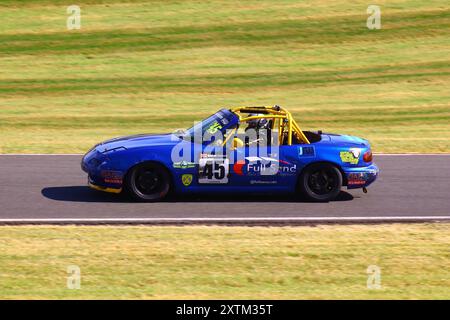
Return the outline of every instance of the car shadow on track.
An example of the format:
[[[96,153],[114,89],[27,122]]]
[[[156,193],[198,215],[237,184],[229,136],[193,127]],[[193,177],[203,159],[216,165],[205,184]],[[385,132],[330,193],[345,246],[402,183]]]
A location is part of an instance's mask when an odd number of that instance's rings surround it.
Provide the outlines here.
[[[52,200],[72,202],[125,202],[130,201],[121,195],[113,194],[94,190],[86,186],[62,186],[60,187],[46,187],[41,190],[41,194],[45,197]]]
[[[59,201],[75,202],[120,203],[135,203],[127,197],[121,194],[112,194],[99,191],[93,190],[86,186],[63,186],[61,187],[46,187],[41,190],[42,195],[49,199]],[[273,194],[269,195],[265,194],[249,194],[245,195],[239,194],[225,194],[219,195],[205,194],[193,194],[191,195],[173,195],[162,201],[168,203],[190,203],[213,202],[281,202],[306,203],[310,201],[301,198],[294,195],[279,195]],[[353,200],[354,196],[345,191],[341,191],[337,198],[332,202],[347,201]]]

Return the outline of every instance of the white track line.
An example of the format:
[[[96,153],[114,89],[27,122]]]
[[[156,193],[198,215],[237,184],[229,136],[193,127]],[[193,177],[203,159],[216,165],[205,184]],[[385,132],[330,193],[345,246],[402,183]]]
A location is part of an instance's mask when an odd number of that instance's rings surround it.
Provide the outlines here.
[[[225,218],[91,218],[81,219],[77,218],[71,219],[71,218],[27,219],[0,219],[0,223],[19,223],[23,224],[28,223],[83,223],[87,224],[92,223],[133,223],[137,224],[142,223],[183,223],[194,222],[198,223],[221,222],[225,223],[230,222],[249,222],[247,223],[256,222],[319,222],[365,222],[388,221],[417,221],[450,220],[450,216],[388,216],[384,217],[380,216],[374,217],[275,217],[247,217]]]

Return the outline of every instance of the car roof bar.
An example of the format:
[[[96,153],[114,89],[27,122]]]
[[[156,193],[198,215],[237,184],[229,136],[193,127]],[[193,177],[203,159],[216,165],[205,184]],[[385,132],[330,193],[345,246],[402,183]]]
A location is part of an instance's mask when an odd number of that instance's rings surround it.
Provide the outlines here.
[[[275,105],[277,106],[257,106],[253,107],[243,106],[231,108],[230,111],[234,113],[238,116],[240,121],[246,121],[256,119],[264,119],[268,118],[275,119],[275,118],[284,119],[283,123],[281,127],[284,131],[285,127],[284,127],[287,123],[288,141],[287,145],[292,145],[292,135],[295,134],[297,138],[301,141],[306,144],[310,144],[310,142],[293,118],[290,112],[288,112],[285,108]],[[247,117],[241,116],[241,113],[259,113],[264,115],[255,116],[251,116]],[[280,133],[280,143],[282,143],[283,136]]]

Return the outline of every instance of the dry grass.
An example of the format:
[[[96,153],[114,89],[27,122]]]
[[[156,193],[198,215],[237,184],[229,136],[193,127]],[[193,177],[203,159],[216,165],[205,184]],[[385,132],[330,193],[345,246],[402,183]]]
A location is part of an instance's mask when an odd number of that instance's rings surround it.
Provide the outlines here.
[[[9,299],[57,299],[115,298],[128,299],[136,298],[155,299],[391,299],[449,299],[450,273],[450,224],[398,224],[394,225],[369,225],[267,228],[225,227],[58,227],[43,226],[17,227],[0,227],[0,298]],[[78,265],[81,269],[81,290],[66,289],[67,265]],[[369,290],[366,286],[367,277],[366,270],[370,264],[381,267],[381,290]]]
[[[68,32],[65,28],[67,15],[65,1],[26,1],[6,0],[0,8],[0,137],[0,153],[62,153],[83,152],[96,142],[113,136],[147,132],[162,132],[189,126],[221,107],[233,105],[262,105],[279,104],[288,107],[305,129],[319,129],[357,135],[370,139],[376,152],[450,152],[449,58],[450,50],[448,21],[449,13],[446,1],[379,1],[382,11],[382,30],[368,30],[365,25],[367,1],[327,1],[221,1],[78,1],[82,11],[82,30]]]

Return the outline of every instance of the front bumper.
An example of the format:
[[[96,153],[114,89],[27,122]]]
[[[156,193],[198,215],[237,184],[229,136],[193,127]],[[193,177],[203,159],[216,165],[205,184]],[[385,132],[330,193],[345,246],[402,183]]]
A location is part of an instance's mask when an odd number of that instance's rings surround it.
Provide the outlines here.
[[[346,176],[347,184],[347,189],[352,189],[368,187],[371,184],[376,180],[380,172],[378,167],[375,163],[371,165],[366,167],[344,168],[344,172]]]
[[[122,192],[122,188],[113,188],[105,187],[97,185],[94,184],[89,181],[88,182],[88,186],[93,189],[106,192],[113,193],[120,193]]]
[[[110,167],[110,162],[107,156],[98,151],[94,148],[86,154],[83,158],[81,162],[81,166],[82,170],[88,173],[88,186],[94,189],[107,192],[115,193],[119,193],[122,191],[123,177],[123,172],[119,170]]]

